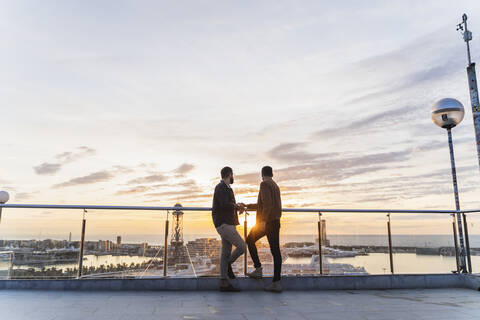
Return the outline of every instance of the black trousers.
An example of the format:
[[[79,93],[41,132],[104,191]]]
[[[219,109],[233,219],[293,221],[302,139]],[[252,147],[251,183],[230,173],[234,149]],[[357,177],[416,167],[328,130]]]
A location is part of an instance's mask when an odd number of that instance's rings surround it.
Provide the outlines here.
[[[273,281],[277,281],[281,279],[281,270],[282,260],[279,243],[280,219],[266,222],[265,230],[261,230],[255,226],[250,232],[246,240],[251,257],[254,263],[254,267],[257,268],[261,267],[261,263],[259,259],[257,249],[255,243],[261,238],[266,235],[269,243],[271,253],[273,257],[274,263],[274,274]]]

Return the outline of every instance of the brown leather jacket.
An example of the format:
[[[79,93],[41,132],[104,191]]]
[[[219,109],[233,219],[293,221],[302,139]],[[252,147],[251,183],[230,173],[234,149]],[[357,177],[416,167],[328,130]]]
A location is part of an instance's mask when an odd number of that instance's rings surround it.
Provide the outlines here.
[[[249,209],[257,209],[256,220],[258,222],[266,222],[275,220],[280,219],[282,212],[282,208],[280,190],[278,186],[273,179],[267,179],[261,182],[260,189],[258,197],[257,204],[251,204],[246,207]]]

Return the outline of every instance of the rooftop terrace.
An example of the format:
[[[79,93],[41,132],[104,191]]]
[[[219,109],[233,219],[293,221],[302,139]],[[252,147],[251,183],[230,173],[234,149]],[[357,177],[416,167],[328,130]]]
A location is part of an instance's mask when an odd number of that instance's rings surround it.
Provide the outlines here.
[[[410,289],[408,290],[304,291],[288,291],[281,294],[273,294],[261,292],[245,292],[229,294],[208,291],[200,292],[152,292],[142,291],[136,292],[124,291],[81,292],[77,291],[0,291],[0,308],[3,319],[67,320],[72,319],[206,319],[253,319],[257,320],[266,319],[383,319],[478,319],[480,312],[479,292],[467,289]]]

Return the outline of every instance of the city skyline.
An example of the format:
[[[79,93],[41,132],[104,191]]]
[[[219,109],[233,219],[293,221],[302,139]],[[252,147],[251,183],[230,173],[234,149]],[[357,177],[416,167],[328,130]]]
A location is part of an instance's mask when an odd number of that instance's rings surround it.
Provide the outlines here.
[[[222,166],[232,165],[237,180],[233,186],[238,202],[255,202],[262,165],[271,165],[282,192],[285,207],[454,209],[446,133],[430,122],[430,108],[439,98],[455,97],[465,105],[465,120],[453,131],[462,208],[479,208],[480,183],[466,73],[465,45],[455,27],[465,10],[469,16],[469,26],[473,32],[472,59],[479,62],[480,4],[472,0],[461,4],[440,1],[363,4],[352,2],[332,5],[327,2],[288,2],[250,3],[255,12],[234,3],[190,3],[188,9],[179,4],[148,2],[62,3],[38,4],[33,16],[24,1],[0,4],[2,85],[2,124],[0,189],[9,191],[13,203],[160,205],[209,206]],[[14,233],[35,236],[70,231],[78,235],[80,212],[55,212],[51,210],[4,210],[0,232],[6,239]],[[88,213],[87,234],[163,233],[165,213]],[[384,215],[369,215],[370,219],[346,214],[329,216],[332,233],[384,233]],[[450,218],[411,216],[409,221],[399,217],[392,227],[404,234],[420,232],[430,234],[451,232]],[[289,233],[315,232],[317,218],[314,214],[284,215],[283,222]],[[209,213],[192,213],[185,216],[185,229],[193,233],[214,232]]]

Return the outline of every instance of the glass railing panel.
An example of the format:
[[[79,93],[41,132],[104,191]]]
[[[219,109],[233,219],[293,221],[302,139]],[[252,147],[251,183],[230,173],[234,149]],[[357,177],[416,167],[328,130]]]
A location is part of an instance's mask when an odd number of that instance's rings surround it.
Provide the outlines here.
[[[324,274],[335,275],[390,274],[388,248],[387,227],[386,222],[387,221],[386,214],[372,213],[357,213],[353,214],[345,213],[327,213],[322,215],[325,221],[326,237],[324,243],[323,252]]]
[[[79,250],[79,241],[81,221],[81,213],[73,210],[23,209],[4,209],[2,211],[2,219],[0,225],[0,277],[8,277],[12,279],[38,279],[73,278],[77,276],[75,268],[78,262]]]
[[[14,252],[12,251],[0,251],[0,279],[10,279],[12,276],[13,262],[13,258]]]
[[[453,217],[447,214],[402,214],[391,214],[391,223],[394,269],[395,273],[400,274],[450,273],[457,270],[453,232]]]
[[[471,256],[472,272],[479,274],[480,272],[480,213],[471,213],[466,215],[467,217],[469,237]]]
[[[170,211],[169,216],[168,260],[168,271],[167,273],[169,277],[203,277],[218,276],[220,273],[220,256],[221,242],[211,220],[211,213],[207,212],[177,211],[179,213]]]
[[[282,214],[280,233],[280,246],[283,260],[282,269],[282,275],[296,276],[315,275],[319,273],[318,257],[318,233],[317,229],[318,213],[297,213],[289,212]],[[261,259],[264,266],[264,270],[267,275],[273,275],[273,261],[266,236],[262,242],[262,247],[263,256]]]
[[[159,211],[141,211],[89,210],[86,214],[86,226],[84,250],[82,273],[82,278],[130,278],[163,276],[163,262],[165,222],[166,213]]]

